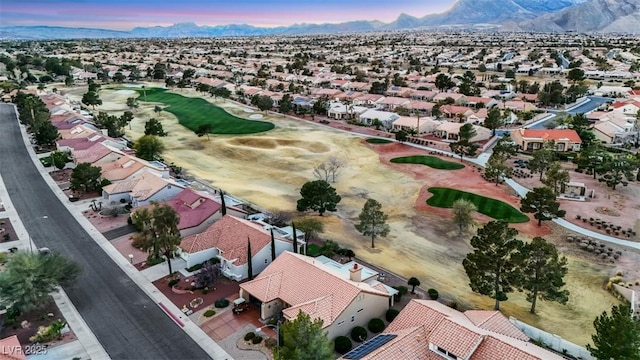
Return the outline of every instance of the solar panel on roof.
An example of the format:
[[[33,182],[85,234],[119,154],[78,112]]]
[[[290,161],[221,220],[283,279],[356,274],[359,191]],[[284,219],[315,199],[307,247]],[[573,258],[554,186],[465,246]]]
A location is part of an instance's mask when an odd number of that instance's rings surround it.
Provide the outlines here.
[[[387,343],[393,339],[398,335],[392,334],[379,334],[364,343],[355,349],[349,352],[343,356],[345,359],[358,360],[363,358]]]

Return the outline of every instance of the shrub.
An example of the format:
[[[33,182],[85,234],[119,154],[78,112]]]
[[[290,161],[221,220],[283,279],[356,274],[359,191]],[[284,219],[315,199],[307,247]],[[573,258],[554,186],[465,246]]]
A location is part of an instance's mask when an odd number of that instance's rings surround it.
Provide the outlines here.
[[[459,304],[455,301],[451,301],[446,305],[453,309],[458,310],[459,306]]]
[[[211,317],[216,314],[215,310],[211,309],[209,309],[205,311],[203,315],[204,316],[208,318],[209,317]]]
[[[395,309],[388,309],[386,312],[385,317],[388,322],[392,322],[397,316],[399,313],[399,311]]]
[[[277,346],[277,339],[272,338],[268,338],[264,340],[264,346],[269,349],[273,348],[273,347]]]
[[[4,233],[3,239],[4,237],[4,241],[9,241],[10,239],[10,234],[6,233],[5,235]]]
[[[175,279],[171,279],[168,283],[168,286],[171,287],[172,287],[179,283],[180,280],[177,278],[173,278]]]
[[[160,257],[149,257],[147,260],[147,266],[153,266],[161,263],[164,262],[164,258]]]
[[[201,263],[187,268],[186,270],[189,272],[194,272],[201,269],[203,265],[203,263]]]
[[[353,346],[351,341],[348,337],[344,336],[340,336],[335,339],[335,343],[334,350],[340,354],[344,354],[351,350]]]
[[[398,290],[398,294],[395,295],[394,298],[396,301],[400,301],[403,295],[407,294],[408,293],[408,289],[406,286],[402,286],[402,285],[400,286],[393,286],[394,289]]]
[[[360,326],[355,326],[351,331],[350,335],[353,340],[357,342],[361,342],[367,339],[367,335],[368,335],[367,331],[364,327]]]
[[[254,344],[260,344],[258,343],[262,342],[263,338],[261,336],[257,336],[257,335],[251,339],[251,342]]]
[[[385,327],[384,321],[382,319],[378,318],[374,318],[369,321],[368,326],[369,331],[373,332],[374,333],[379,333],[383,331]]]
[[[229,304],[229,300],[225,298],[220,298],[222,299],[218,299],[214,302],[214,306],[217,308],[224,308],[228,306]]]
[[[438,291],[432,288],[431,288],[427,291],[431,300],[437,300],[439,297],[439,295]]]
[[[204,288],[202,291],[203,296],[204,295],[208,294],[208,288]]]
[[[68,324],[62,320],[58,320],[45,327],[44,326],[40,326],[37,332],[34,336],[30,337],[29,340],[32,343],[46,343],[51,341],[59,337],[63,328]]]
[[[256,335],[254,332],[249,332],[245,334],[244,339],[245,341],[249,341],[253,339]]]

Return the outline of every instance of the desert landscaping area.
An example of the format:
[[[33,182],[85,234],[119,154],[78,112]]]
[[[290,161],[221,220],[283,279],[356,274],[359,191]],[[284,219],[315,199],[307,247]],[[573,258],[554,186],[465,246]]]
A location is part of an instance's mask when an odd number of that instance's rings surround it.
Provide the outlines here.
[[[168,136],[162,138],[165,148],[163,157],[167,163],[175,163],[191,175],[266,210],[295,211],[301,185],[314,178],[313,169],[332,155],[346,162],[334,186],[342,197],[337,212],[324,215],[325,231],[320,237],[334,240],[342,246],[352,248],[359,258],[385,268],[406,278],[413,276],[421,278],[423,288],[434,287],[446,298],[457,301],[466,308],[491,309],[494,300],[472,293],[461,262],[470,249],[469,240],[476,228],[461,235],[451,220],[451,210],[429,206],[425,201],[432,195],[427,189],[434,187],[446,187],[470,192],[502,201],[518,209],[520,199],[510,187],[483,181],[479,167],[468,164],[462,169],[435,169],[426,165],[391,163],[392,158],[417,155],[431,155],[427,152],[398,143],[378,144],[366,142],[364,138],[319,125],[272,114],[261,114],[260,120],[272,122],[275,126],[274,130],[248,135],[214,135],[198,137],[194,132],[179,124],[177,118],[167,111],[154,112],[155,103],[146,103],[139,97],[139,107],[134,110],[134,119],[127,130],[127,138],[136,139],[143,135],[145,121],[154,118],[160,120]],[[529,314],[529,304],[521,293],[514,293],[502,305],[503,312],[580,345],[590,342],[593,319],[619,301],[602,287],[617,270],[622,270],[626,281],[640,280],[640,272],[633,267],[640,259],[637,254],[622,250],[622,256],[616,264],[603,262],[565,241],[567,231],[554,224],[544,223],[540,228],[532,218],[528,222],[511,225],[520,231],[519,239],[541,236],[556,244],[569,259],[569,272],[565,279],[571,295],[567,306],[549,302],[540,303],[537,316]],[[389,217],[390,235],[377,240],[375,249],[371,249],[370,240],[357,232],[354,223],[367,197],[378,200]],[[119,115],[127,109],[126,98],[138,96],[137,91],[104,88],[99,92],[104,104],[95,109]],[[258,111],[230,101],[204,96],[206,100],[240,118],[255,119]],[[202,97],[194,89],[177,89],[171,91],[183,96]],[[80,100],[84,89],[64,91],[71,99]],[[574,221],[576,213],[591,214],[584,210],[575,211],[567,209],[567,220]],[[638,224],[629,224],[624,215],[615,219],[625,226],[637,229]],[[475,218],[479,225],[492,219],[477,212]],[[626,207],[615,209],[619,213],[633,209],[633,201],[626,201]],[[585,175],[571,172],[572,180],[586,182]],[[442,157],[442,161],[459,162],[457,158]]]

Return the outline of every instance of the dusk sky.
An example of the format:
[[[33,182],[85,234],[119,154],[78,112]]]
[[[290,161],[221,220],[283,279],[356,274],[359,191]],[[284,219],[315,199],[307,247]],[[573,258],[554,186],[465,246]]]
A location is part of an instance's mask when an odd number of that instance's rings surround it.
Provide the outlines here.
[[[42,25],[105,28],[109,29],[126,30],[139,26],[169,25],[182,22],[193,22],[200,25],[249,24],[257,26],[271,27],[299,23],[335,23],[356,20],[377,20],[388,22],[395,20],[399,14],[404,13],[418,17],[444,11],[456,0],[265,0],[186,0],[178,1],[156,0],[113,0],[109,1],[89,0],[0,0],[0,26],[15,25]]]

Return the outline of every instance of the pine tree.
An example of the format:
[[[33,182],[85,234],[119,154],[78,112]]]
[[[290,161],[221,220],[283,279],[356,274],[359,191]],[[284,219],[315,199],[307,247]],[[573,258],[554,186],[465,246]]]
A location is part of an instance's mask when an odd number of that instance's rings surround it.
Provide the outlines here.
[[[555,246],[544,239],[540,237],[535,237],[531,243],[525,244],[517,256],[518,261],[522,270],[519,285],[519,290],[525,291],[527,300],[531,302],[531,307],[530,312],[535,315],[536,302],[538,298],[548,301],[555,301],[565,305],[568,301],[569,291],[563,288],[565,284],[564,277],[568,271],[567,264],[567,260],[564,256],[560,257]]]
[[[279,351],[279,357],[277,357],[278,349],[274,347],[274,358],[281,360],[287,359],[304,360],[326,360],[335,358],[332,343],[328,338],[326,333],[323,329],[323,321],[319,318],[312,319],[308,314],[299,311],[298,315],[292,321],[287,321],[280,326],[281,340]]]
[[[371,247],[375,248],[375,238],[378,236],[386,237],[390,230],[389,226],[386,222],[388,216],[381,209],[381,204],[377,201],[373,199],[368,199],[364,205],[359,217],[360,223],[355,225],[356,229],[364,235],[367,236],[371,236]]]
[[[588,351],[598,360],[635,360],[640,359],[640,323],[631,316],[631,308],[627,305],[621,305],[612,307],[610,316],[606,311],[594,321],[594,327],[597,333],[592,335],[593,347],[589,344],[586,346]]]
[[[556,196],[550,188],[546,187],[539,188],[535,188],[527,193],[521,202],[521,211],[527,213],[534,213],[534,218],[538,220],[538,226],[541,226],[542,221],[550,220],[557,217],[564,217],[566,211],[559,208],[560,204],[556,200]]]
[[[507,294],[513,291],[518,277],[518,265],[513,256],[522,248],[522,242],[514,238],[519,231],[509,227],[505,221],[493,221],[488,223],[482,228],[478,229],[477,234],[471,240],[471,246],[475,249],[463,260],[463,266],[470,280],[470,286],[473,291],[495,299],[494,310],[499,310],[500,301],[508,300]]]

